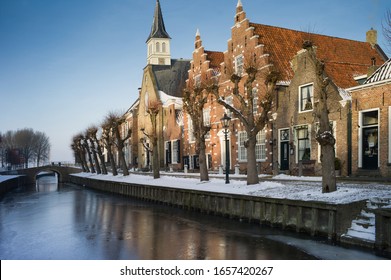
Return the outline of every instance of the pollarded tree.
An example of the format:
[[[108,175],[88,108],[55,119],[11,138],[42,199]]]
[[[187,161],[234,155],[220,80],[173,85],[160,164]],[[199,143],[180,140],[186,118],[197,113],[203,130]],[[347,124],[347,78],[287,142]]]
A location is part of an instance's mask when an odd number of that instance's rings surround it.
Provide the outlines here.
[[[83,141],[82,138],[83,138],[81,134],[78,134],[74,136],[73,135],[71,147],[74,152],[76,162],[80,162],[83,172],[90,172],[86,159],[86,152],[83,146],[82,141]]]
[[[383,34],[385,38],[389,48],[390,53],[391,51],[391,10],[389,9],[387,9],[384,20],[382,23]]]
[[[183,108],[186,113],[190,116],[192,123],[193,131],[192,131],[195,141],[195,151],[199,157],[200,177],[200,181],[208,181],[209,179],[206,157],[206,150],[205,137],[210,130],[210,123],[206,123],[204,119],[204,107],[208,100],[209,92],[208,94],[207,88],[210,88],[210,85],[206,83],[195,83],[193,79],[189,79],[186,87],[184,90],[183,99],[184,103]]]
[[[325,71],[325,67],[324,63],[318,60],[312,43],[308,41],[304,43],[304,49],[306,49],[311,62],[314,66],[315,72],[314,95],[315,100],[314,105],[314,109],[315,116],[319,123],[319,127],[315,137],[321,148],[322,176],[322,193],[326,193],[336,191],[335,159],[335,145],[336,141],[333,135],[333,129],[329,119],[328,98],[333,86]]]
[[[157,123],[157,116],[160,110],[161,110],[162,104],[160,101],[152,100],[154,101],[149,101],[148,106],[147,113],[149,114],[151,122],[151,126],[152,130],[151,132],[146,132],[145,129],[142,129],[143,134],[147,137],[148,137],[152,144],[152,150],[143,143],[145,148],[150,152],[152,153],[152,163],[153,175],[154,179],[160,178],[159,156],[158,147]]]
[[[107,121],[107,117],[103,122],[102,127],[102,142],[106,149],[108,157],[111,167],[113,176],[119,175],[118,174],[117,167],[114,159],[113,152],[114,140],[115,140],[113,135],[112,130],[111,124]]]
[[[116,145],[118,152],[118,157],[123,173],[124,177],[125,176],[129,175],[129,172],[125,158],[124,149],[126,140],[128,140],[131,136],[132,131],[131,130],[125,131],[124,135],[121,135],[121,129],[122,125],[125,121],[125,118],[123,114],[118,113],[110,112],[106,118],[106,122],[110,125],[112,134],[113,134],[114,138],[114,142],[112,142]]]
[[[102,172],[100,165],[99,158],[98,160],[98,155],[95,144],[96,133],[97,131],[95,127],[89,127],[86,131],[85,133],[86,141],[89,142],[90,149],[92,153],[94,160],[96,171],[97,174],[101,174]]]
[[[98,135],[97,137],[98,131],[98,127],[94,125],[88,128],[88,134],[90,135],[92,142],[91,140],[91,145],[93,149],[95,149],[97,154],[99,158],[101,170],[102,174],[107,174],[107,170],[105,162],[104,157],[102,150],[102,141],[98,140]]]
[[[232,112],[234,116],[240,120],[247,134],[247,139],[244,143],[247,153],[247,185],[256,184],[259,182],[256,159],[256,154],[257,134],[264,129],[270,118],[270,114],[276,94],[276,84],[280,77],[278,72],[261,66],[257,61],[255,57],[248,51],[249,55],[245,55],[243,67],[244,73],[239,73],[236,71],[232,61],[227,61],[225,71],[233,85],[230,90],[226,90],[225,96],[220,96],[219,85],[216,83],[207,89],[215,95],[217,102]],[[230,93],[234,99],[232,103],[228,103],[225,99]]]

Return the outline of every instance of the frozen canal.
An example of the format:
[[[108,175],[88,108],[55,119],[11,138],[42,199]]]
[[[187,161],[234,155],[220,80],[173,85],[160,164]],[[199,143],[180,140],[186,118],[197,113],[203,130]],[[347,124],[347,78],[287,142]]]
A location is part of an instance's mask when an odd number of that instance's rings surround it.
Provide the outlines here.
[[[280,230],[247,223],[242,223],[219,217],[209,216],[114,195],[97,192],[72,185],[57,185],[54,177],[42,177],[35,186],[27,187],[11,192],[0,198],[0,259],[55,259],[62,260],[101,259],[135,259],[139,260],[170,259],[266,259],[274,260],[283,259],[377,259],[377,257],[369,253],[346,249],[300,238],[296,235],[284,233]]]

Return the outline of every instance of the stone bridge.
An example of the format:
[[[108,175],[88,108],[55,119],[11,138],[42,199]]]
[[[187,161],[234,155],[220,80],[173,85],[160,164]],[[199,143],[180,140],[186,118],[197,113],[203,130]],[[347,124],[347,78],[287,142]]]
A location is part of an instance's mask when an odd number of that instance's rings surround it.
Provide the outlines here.
[[[56,164],[51,164],[53,165],[49,165],[38,167],[24,169],[14,170],[3,172],[1,172],[1,174],[6,175],[22,175],[26,176],[26,184],[35,184],[37,175],[42,172],[53,172],[57,174],[59,184],[60,183],[64,183],[69,182],[69,175],[75,173],[79,173],[83,171],[80,168],[68,166],[63,166],[60,164],[54,165]]]

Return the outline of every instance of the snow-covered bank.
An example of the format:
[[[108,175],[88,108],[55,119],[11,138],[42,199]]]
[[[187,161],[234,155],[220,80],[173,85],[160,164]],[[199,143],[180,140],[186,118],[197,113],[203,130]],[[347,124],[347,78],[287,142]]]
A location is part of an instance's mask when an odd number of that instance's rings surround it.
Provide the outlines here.
[[[100,180],[141,184],[184,189],[189,189],[222,193],[239,194],[263,197],[278,198],[309,201],[319,201],[336,204],[347,203],[363,200],[375,197],[379,197],[383,198],[387,197],[391,198],[391,186],[386,184],[339,183],[336,191],[331,193],[321,194],[321,185],[319,177],[296,177],[283,175],[279,175],[263,181],[258,184],[248,186],[245,181],[239,179],[240,177],[231,178],[230,184],[225,184],[224,178],[214,178],[207,182],[202,182],[197,178],[186,178],[181,174],[169,173],[161,175],[161,178],[155,179],[149,175],[132,174],[128,176],[99,175],[90,173],[80,173],[72,175],[77,176]]]
[[[8,180],[18,177],[20,176],[18,175],[0,175],[0,183],[1,183]]]

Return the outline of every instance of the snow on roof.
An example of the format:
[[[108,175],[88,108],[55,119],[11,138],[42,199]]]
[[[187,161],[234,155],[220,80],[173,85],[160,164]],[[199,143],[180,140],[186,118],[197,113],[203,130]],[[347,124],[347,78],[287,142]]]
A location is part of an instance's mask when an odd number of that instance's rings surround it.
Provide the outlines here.
[[[169,95],[162,91],[158,91],[159,93],[160,99],[163,105],[163,107],[168,107],[173,104],[175,105],[175,109],[182,109],[183,105],[183,101],[182,98],[176,97]]]
[[[390,58],[367,79],[364,84],[368,84],[377,82],[384,81],[390,79],[391,79],[391,58]]]

